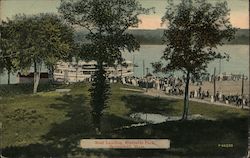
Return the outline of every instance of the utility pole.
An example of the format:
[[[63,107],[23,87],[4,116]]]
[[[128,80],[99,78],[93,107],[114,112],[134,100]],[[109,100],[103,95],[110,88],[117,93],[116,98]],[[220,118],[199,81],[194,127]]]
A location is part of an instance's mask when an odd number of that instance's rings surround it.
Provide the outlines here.
[[[2,19],[0,15],[0,25],[2,25]],[[2,8],[1,9],[2,1],[0,0],[0,11]],[[0,75],[0,85],[1,83],[1,73]],[[2,36],[0,31],[0,33],[0,39]],[[1,54],[2,50],[0,47],[0,52]]]
[[[146,86],[146,93],[148,90],[148,76],[147,78],[149,68],[147,66],[146,70],[147,74],[146,72],[146,81],[147,79]]]
[[[219,62],[219,74],[221,74],[221,65],[222,59],[220,57]]]
[[[143,78],[145,75],[145,61],[143,59]]]
[[[133,71],[134,73],[134,68],[135,66],[134,62],[135,58],[134,60],[134,54],[132,52],[132,57],[133,67]]]
[[[244,94],[244,73],[242,76],[242,82],[241,93],[242,98]]]
[[[214,84],[214,101],[216,101],[216,75],[215,77],[216,73],[216,68],[214,68],[214,75],[212,76],[214,76],[213,80]]]
[[[241,97],[242,101],[241,99],[242,109],[244,108],[243,102],[244,96],[243,98],[244,92],[244,73],[242,76],[242,82],[241,93]]]

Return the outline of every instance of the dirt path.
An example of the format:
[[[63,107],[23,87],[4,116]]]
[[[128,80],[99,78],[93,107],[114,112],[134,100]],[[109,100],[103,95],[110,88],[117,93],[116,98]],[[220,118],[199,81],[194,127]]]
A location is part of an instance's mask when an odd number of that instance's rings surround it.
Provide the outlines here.
[[[162,91],[161,91],[154,89],[149,89],[148,92],[144,92],[145,96],[146,95],[152,96],[159,97],[174,99],[183,99],[183,96],[173,96],[167,95]],[[219,106],[225,106],[235,108],[241,109],[242,107],[240,106],[237,107],[237,106],[229,104],[227,104],[219,102],[215,102],[213,103],[208,100],[204,100],[200,99],[190,98],[190,101],[198,102],[200,103],[211,104]],[[244,106],[243,108],[245,109],[249,109],[249,107],[248,106]]]

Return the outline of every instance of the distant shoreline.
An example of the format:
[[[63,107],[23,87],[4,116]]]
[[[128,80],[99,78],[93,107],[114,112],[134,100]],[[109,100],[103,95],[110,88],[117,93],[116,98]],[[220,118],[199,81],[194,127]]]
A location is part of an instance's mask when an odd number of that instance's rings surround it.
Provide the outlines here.
[[[131,30],[131,29],[127,31],[127,33],[132,34],[139,43],[141,43],[141,45],[163,45],[162,42],[162,38],[164,31],[164,29],[160,29],[148,30],[141,29]],[[249,29],[238,29],[235,34],[235,37],[230,42],[226,41],[222,41],[225,42],[225,45],[249,45]],[[87,31],[83,31],[83,30],[75,33],[75,40],[81,42],[84,38],[86,41],[85,37],[87,33]]]

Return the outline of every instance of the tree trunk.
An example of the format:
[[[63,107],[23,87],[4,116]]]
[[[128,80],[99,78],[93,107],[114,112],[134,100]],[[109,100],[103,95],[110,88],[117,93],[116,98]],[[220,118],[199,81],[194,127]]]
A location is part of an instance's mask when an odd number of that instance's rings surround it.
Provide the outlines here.
[[[8,69],[8,86],[10,83],[10,71]]]
[[[50,69],[51,69],[50,72],[51,70],[50,75],[50,82],[53,83],[54,81],[54,66],[52,65]]]
[[[76,82],[78,82],[78,63],[77,61],[76,73]]]
[[[40,71],[41,71],[39,66],[38,66],[36,62],[34,62],[34,79],[33,88],[33,92],[34,94],[38,92],[37,91],[40,79]]]
[[[92,114],[93,119],[96,132],[97,136],[101,134],[101,119],[103,111],[105,107],[105,81],[103,63],[101,62],[97,62],[97,70],[95,73],[95,74],[92,86],[91,98]]]
[[[182,120],[186,120],[188,115],[189,107],[189,85],[190,77],[190,73],[188,70],[186,78],[185,92],[184,99],[184,109],[183,113]]]
[[[123,68],[121,63],[121,81],[123,77],[122,78],[123,74],[122,69]]]

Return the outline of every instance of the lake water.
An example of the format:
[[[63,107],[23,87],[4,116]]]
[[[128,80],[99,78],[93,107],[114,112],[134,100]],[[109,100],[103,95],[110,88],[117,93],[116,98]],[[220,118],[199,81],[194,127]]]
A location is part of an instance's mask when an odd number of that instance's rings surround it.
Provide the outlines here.
[[[228,62],[224,60],[222,60],[221,65],[221,72],[236,73],[240,73],[249,76],[249,46],[247,45],[225,45],[218,48],[221,52],[225,52],[229,54],[230,56],[230,61]],[[143,59],[145,64],[145,68],[149,68],[149,72],[153,72],[152,71],[151,63],[159,61],[163,53],[163,51],[165,47],[164,45],[142,45],[140,49],[140,51],[137,51],[133,53],[124,52],[123,55],[125,59],[133,61],[134,58],[134,63],[139,66],[134,68],[134,75],[138,77],[144,76],[143,75]],[[218,60],[211,62],[208,66],[208,72],[212,74],[215,66],[218,74],[219,70],[219,60]],[[6,84],[7,82],[7,75],[3,73],[0,77],[0,84]],[[11,83],[15,83],[17,82],[16,78],[16,74],[11,75]]]
[[[230,55],[230,59],[228,63],[225,59],[221,61],[221,72],[236,73],[243,73],[248,76],[249,76],[249,46],[247,45],[225,45],[218,48],[219,51],[228,53]],[[159,60],[163,54],[163,50],[165,49],[165,45],[142,45],[139,52],[133,52],[133,56],[131,53],[125,52],[124,55],[125,58],[132,61],[134,57],[134,63],[139,66],[134,68],[135,76],[139,77],[143,76],[143,59],[145,64],[145,68],[147,67],[149,68],[149,72],[153,72],[152,71],[151,63],[159,61]],[[219,71],[219,60],[215,60],[208,65],[208,67],[207,71],[213,75],[214,67],[216,67],[217,74]]]

